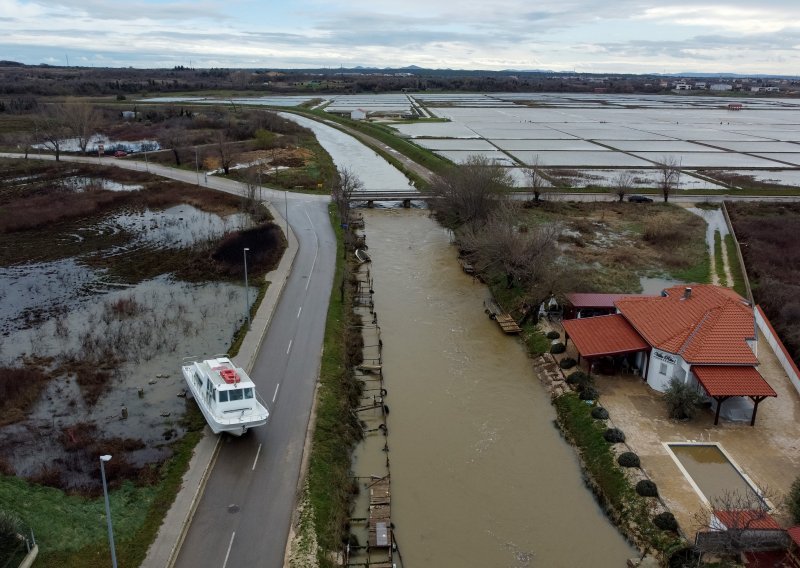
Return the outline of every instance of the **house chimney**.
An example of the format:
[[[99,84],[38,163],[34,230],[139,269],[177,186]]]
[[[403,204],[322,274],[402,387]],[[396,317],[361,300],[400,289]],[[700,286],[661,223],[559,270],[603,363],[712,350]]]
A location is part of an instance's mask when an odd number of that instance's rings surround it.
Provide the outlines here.
[[[687,300],[691,298],[692,292],[692,288],[690,287],[686,287],[684,291],[684,294],[683,299]]]

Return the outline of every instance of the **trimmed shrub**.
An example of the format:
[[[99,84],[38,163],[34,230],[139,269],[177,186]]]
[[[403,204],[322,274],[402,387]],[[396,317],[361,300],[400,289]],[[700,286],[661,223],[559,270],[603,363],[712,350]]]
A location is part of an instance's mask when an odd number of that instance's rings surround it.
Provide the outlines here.
[[[677,521],[672,513],[667,511],[659,514],[654,517],[653,522],[655,526],[662,530],[671,531],[677,531],[678,527]]]
[[[645,497],[658,497],[658,492],[656,484],[653,481],[646,479],[639,481],[636,485],[635,489],[638,495]]]
[[[616,443],[624,443],[626,438],[624,434],[620,429],[616,428],[608,428],[604,433],[604,439],[608,442],[613,444]]]
[[[636,453],[632,452],[624,452],[617,457],[617,462],[620,466],[628,468],[640,468],[640,458]]]
[[[599,398],[599,392],[593,386],[587,385],[582,389],[580,391],[579,398],[584,401],[591,400],[595,400]]]
[[[548,332],[547,331],[546,337],[551,340],[558,339],[560,338],[560,334],[558,331],[552,330]]]
[[[793,482],[786,500],[789,510],[789,511],[792,516],[794,523],[800,524],[800,476]]]
[[[591,380],[589,376],[585,373],[581,371],[575,371],[567,376],[566,381],[569,384],[574,386],[590,384]]]
[[[550,353],[555,354],[560,354],[565,352],[566,350],[566,346],[562,343],[556,343],[552,345],[550,349]]]
[[[609,418],[609,412],[604,407],[597,406],[592,409],[591,414],[592,417],[599,420],[604,420]]]
[[[569,369],[573,367],[577,364],[577,361],[573,358],[569,357],[565,357],[567,358],[562,359],[559,363],[560,368],[565,369]]]

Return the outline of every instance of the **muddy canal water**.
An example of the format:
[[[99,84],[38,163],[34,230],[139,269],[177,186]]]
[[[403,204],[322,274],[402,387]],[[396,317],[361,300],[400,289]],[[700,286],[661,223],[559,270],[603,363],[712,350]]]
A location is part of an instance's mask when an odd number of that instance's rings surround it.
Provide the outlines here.
[[[448,233],[428,217],[426,210],[365,210],[367,242],[373,260],[374,300],[382,332],[384,373],[391,412],[388,418],[392,489],[392,517],[404,566],[501,567],[622,567],[635,552],[605,517],[583,482],[575,452],[561,437],[553,424],[555,413],[519,341],[504,335],[482,310],[489,291],[460,271]]]

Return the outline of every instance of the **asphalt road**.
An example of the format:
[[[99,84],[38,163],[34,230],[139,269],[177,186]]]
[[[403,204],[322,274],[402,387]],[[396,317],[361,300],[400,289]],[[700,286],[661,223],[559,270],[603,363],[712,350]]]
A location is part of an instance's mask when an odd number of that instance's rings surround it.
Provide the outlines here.
[[[289,223],[298,241],[298,250],[292,271],[275,311],[251,373],[259,394],[267,402],[271,415],[268,425],[251,431],[239,438],[223,435],[221,449],[174,566],[189,568],[279,567],[283,565],[284,553],[293,512],[305,438],[314,396],[335,263],[336,246],[327,208],[328,197],[264,190],[264,194],[282,213],[287,207]],[[147,167],[152,173],[191,183],[197,183],[197,173],[151,165]],[[206,178],[200,174],[201,185],[241,195],[242,186],[236,182],[215,177]],[[144,169],[145,165],[134,161],[103,158],[102,162],[130,169]],[[98,163],[99,159],[62,156],[62,160]],[[0,155],[10,157],[22,157],[14,154]]]
[[[175,565],[179,567],[282,567],[295,496],[305,437],[317,376],[335,260],[335,239],[330,225],[326,204],[317,199],[306,201],[294,199],[289,201],[289,220],[299,242],[299,248],[293,269],[253,368],[252,377],[261,396],[267,401],[272,414],[268,426],[252,430],[241,438],[225,436],[212,474],[209,479]]]

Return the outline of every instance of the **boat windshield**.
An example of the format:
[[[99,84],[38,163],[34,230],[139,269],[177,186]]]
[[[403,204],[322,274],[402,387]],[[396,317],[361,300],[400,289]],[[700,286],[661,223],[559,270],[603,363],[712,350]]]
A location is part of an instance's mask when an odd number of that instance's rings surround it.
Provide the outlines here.
[[[250,399],[254,398],[254,389],[250,387],[240,389],[224,390],[218,391],[219,402],[237,401],[245,399]]]

